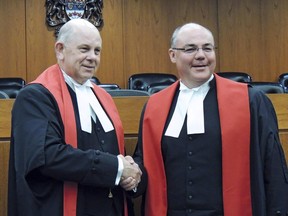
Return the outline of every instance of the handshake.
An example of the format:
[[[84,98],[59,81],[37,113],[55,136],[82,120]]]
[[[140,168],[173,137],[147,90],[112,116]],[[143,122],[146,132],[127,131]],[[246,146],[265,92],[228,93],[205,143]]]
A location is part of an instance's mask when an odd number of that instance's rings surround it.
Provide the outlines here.
[[[119,155],[123,162],[123,166],[124,166],[120,182],[120,186],[125,190],[128,191],[133,190],[135,193],[137,189],[137,187],[141,180],[142,173],[137,163],[136,164],[131,156],[125,156]]]

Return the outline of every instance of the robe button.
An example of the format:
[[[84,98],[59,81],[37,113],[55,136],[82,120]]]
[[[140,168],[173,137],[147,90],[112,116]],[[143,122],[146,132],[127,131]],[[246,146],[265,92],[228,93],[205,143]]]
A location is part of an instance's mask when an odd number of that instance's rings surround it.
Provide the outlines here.
[[[189,140],[193,140],[193,138],[190,134],[189,139]]]
[[[105,141],[103,140],[101,140],[101,142],[103,145]]]
[[[281,216],[281,211],[277,211],[276,214],[276,216]]]
[[[193,154],[192,150],[191,152],[190,150],[188,153],[189,156],[192,156]]]
[[[100,155],[100,151],[98,150],[96,150],[96,155]]]
[[[101,131],[100,127],[97,127],[97,132],[100,132]]]
[[[190,200],[192,200],[193,196],[191,195],[189,195],[188,198]]]

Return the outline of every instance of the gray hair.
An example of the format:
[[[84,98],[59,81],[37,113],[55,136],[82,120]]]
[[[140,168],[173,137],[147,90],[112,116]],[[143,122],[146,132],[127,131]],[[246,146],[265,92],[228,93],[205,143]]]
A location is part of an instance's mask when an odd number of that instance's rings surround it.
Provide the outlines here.
[[[67,43],[74,34],[77,27],[86,26],[90,28],[95,28],[97,29],[94,25],[87,20],[78,18],[80,19],[74,19],[70,20],[63,25],[60,29],[58,36],[56,40],[58,42]]]
[[[213,35],[211,31],[207,28],[199,24],[195,23],[187,23],[183,25],[176,28],[173,33],[171,39],[170,44],[171,42],[171,48],[176,46],[177,38],[180,31],[183,27],[191,26],[195,28],[202,28],[208,31],[212,36],[213,38]]]

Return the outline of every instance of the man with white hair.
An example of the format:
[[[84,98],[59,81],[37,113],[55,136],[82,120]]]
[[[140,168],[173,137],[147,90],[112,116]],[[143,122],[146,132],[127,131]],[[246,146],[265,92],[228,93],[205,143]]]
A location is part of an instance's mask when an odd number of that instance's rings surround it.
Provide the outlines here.
[[[127,215],[127,210],[124,192],[134,189],[140,181],[142,173],[137,164],[128,156],[124,157],[124,136],[122,124],[116,107],[110,95],[104,90],[89,81],[99,67],[102,44],[102,40],[99,32],[95,26],[86,20],[82,19],[75,19],[66,23],[60,30],[55,46],[55,50],[58,63],[48,68],[35,80],[24,88],[17,97],[12,112],[12,127],[9,172],[8,216],[87,216],[118,216]]]

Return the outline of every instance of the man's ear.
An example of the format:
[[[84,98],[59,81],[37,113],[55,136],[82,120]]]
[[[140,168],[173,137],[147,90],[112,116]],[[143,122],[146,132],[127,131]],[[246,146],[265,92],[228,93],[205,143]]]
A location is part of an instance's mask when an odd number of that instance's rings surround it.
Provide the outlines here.
[[[63,51],[64,51],[64,47],[63,43],[59,42],[56,42],[55,46],[55,50],[57,59],[62,60],[63,60],[64,56]]]
[[[170,57],[170,59],[172,63],[176,63],[176,59],[175,52],[174,50],[170,48],[168,52],[168,53]]]

